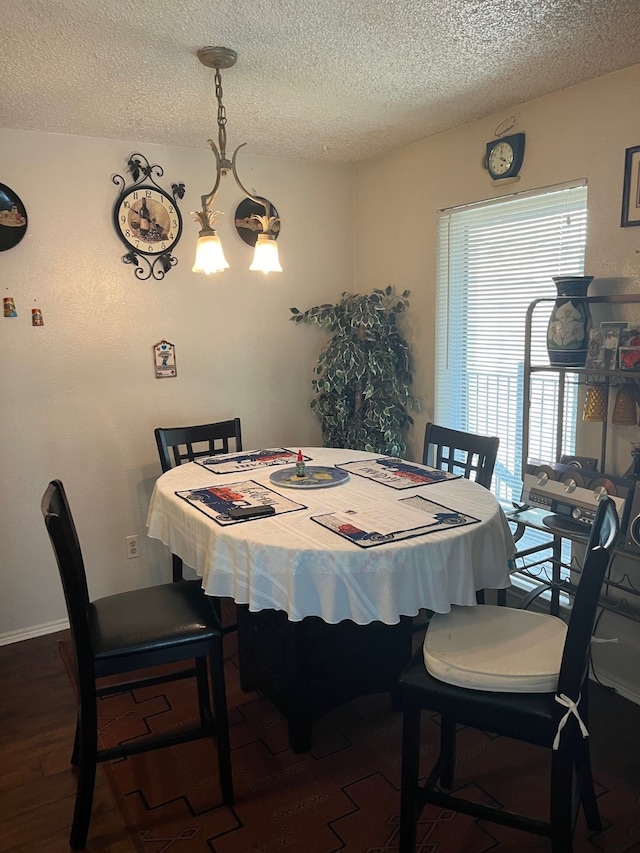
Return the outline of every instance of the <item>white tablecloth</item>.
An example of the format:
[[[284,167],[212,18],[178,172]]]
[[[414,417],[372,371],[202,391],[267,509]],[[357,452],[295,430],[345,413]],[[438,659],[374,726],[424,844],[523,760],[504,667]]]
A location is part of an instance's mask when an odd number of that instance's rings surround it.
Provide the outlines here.
[[[333,624],[348,618],[362,625],[378,620],[395,625],[401,615],[415,616],[421,607],[448,613],[452,604],[474,605],[476,589],[509,587],[508,560],[516,551],[506,518],[494,496],[484,488],[463,478],[399,491],[353,474],[345,484],[323,489],[277,489],[268,479],[276,467],[219,475],[194,462],[171,469],[157,480],[152,496],[147,521],[149,536],[160,540],[200,575],[206,594],[229,597],[255,611],[272,608],[286,611],[291,622],[313,615]],[[309,519],[314,514],[357,508],[377,500],[395,500],[417,494],[478,519],[482,522],[363,549]],[[175,491],[243,481],[253,479],[308,507],[298,511],[223,527],[176,495]],[[302,448],[311,465],[334,465],[358,459],[374,459],[377,455],[358,451],[323,448]]]

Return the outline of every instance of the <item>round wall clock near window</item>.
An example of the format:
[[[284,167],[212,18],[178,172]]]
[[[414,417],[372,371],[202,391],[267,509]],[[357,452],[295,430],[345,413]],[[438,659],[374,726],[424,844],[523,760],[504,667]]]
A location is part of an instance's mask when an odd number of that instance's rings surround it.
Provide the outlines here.
[[[26,232],[27,224],[27,217],[26,210],[21,200],[14,191],[7,186],[0,183],[0,251],[4,251],[12,248],[20,242]]]
[[[257,241],[257,234],[263,232],[260,223],[256,220],[251,218],[252,215],[264,216],[266,212],[265,205],[256,202],[246,197],[237,207],[235,215],[235,225],[237,232],[243,241],[254,248]],[[268,215],[271,217],[280,217],[273,204],[266,199],[264,200],[268,208]],[[280,221],[278,220],[274,225],[272,230],[275,240],[279,236],[280,228]]]

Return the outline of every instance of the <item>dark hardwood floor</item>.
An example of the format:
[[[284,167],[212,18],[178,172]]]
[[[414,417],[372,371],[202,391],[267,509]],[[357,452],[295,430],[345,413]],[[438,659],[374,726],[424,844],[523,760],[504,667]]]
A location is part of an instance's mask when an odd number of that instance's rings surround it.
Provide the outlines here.
[[[0,648],[0,852],[5,853],[59,853],[69,850],[68,839],[75,796],[75,777],[69,765],[75,725],[75,697],[58,651],[58,640],[70,638],[67,631],[28,640]],[[103,774],[99,768],[92,822],[92,849],[113,853],[136,853],[137,848],[129,836]]]
[[[75,793],[75,778],[69,763],[75,720],[75,699],[58,650],[58,640],[68,638],[68,631],[0,647],[0,853],[63,853],[68,850],[68,837]],[[635,786],[640,785],[640,707],[593,683],[591,725],[594,766],[612,771]],[[108,853],[139,853],[136,843],[129,835],[102,772],[99,767],[92,823],[90,850]]]

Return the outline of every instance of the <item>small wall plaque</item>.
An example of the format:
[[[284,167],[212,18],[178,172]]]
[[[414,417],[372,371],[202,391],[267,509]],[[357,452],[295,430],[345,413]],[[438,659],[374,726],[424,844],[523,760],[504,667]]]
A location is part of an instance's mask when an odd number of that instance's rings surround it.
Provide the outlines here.
[[[177,374],[175,352],[175,348],[173,344],[164,339],[153,346],[155,373],[156,378],[174,378]]]

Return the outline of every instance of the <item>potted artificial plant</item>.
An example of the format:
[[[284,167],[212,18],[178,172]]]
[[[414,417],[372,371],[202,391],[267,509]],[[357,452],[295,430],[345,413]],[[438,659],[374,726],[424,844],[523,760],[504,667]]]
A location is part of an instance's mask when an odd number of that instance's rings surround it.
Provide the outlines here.
[[[409,290],[396,296],[392,285],[383,290],[375,289],[368,295],[344,293],[337,304],[324,304],[302,311],[292,307],[292,321],[323,327],[333,335],[320,352],[312,385],[315,395],[310,404],[313,411],[320,420],[324,446],[359,449],[402,457],[406,451],[405,437],[409,424],[414,423],[408,411],[419,407],[411,392],[413,372],[408,343],[398,327],[398,319],[408,305]]]

